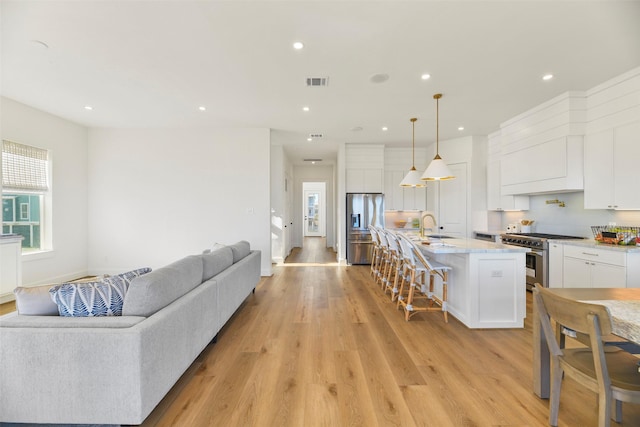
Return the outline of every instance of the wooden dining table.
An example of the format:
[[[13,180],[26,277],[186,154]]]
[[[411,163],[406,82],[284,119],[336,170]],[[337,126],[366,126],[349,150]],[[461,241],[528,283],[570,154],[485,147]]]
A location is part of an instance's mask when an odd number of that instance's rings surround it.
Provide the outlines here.
[[[552,291],[559,296],[576,300],[604,305],[608,308],[612,322],[612,331],[615,335],[640,345],[640,288],[553,288]],[[545,336],[540,324],[536,301],[534,298],[533,317],[533,383],[534,393],[541,398],[549,398],[550,390],[550,355]]]

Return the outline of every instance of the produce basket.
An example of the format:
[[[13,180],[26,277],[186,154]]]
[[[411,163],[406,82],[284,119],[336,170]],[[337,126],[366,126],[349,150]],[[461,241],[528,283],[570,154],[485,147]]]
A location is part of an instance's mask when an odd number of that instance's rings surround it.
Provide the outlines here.
[[[622,226],[591,226],[595,240],[601,243],[623,245],[635,245],[637,241],[640,242],[640,227]]]

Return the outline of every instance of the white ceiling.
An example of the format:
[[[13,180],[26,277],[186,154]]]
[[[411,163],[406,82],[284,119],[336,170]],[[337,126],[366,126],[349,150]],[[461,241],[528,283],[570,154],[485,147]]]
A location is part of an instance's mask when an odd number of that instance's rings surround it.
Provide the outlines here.
[[[267,127],[274,130],[273,140],[284,144],[293,163],[300,164],[303,158],[322,158],[329,163],[335,161],[337,143],[381,143],[407,147],[411,145],[411,117],[416,117],[416,146],[435,141],[435,92],[445,94],[440,101],[440,140],[469,135],[485,135],[500,128],[498,124],[567,90],[585,90],[640,65],[640,1],[312,1],[54,1],[1,1],[2,69],[2,95],[90,127],[175,127],[188,126]],[[329,77],[328,87],[306,87],[306,77]],[[382,72],[390,76],[385,83],[372,83],[369,77]],[[323,133],[325,138],[308,143],[308,133]],[[292,47],[293,41],[302,41],[306,48],[296,52]],[[541,77],[548,72],[556,76],[545,83]],[[419,76],[427,71],[432,77],[424,82]]]

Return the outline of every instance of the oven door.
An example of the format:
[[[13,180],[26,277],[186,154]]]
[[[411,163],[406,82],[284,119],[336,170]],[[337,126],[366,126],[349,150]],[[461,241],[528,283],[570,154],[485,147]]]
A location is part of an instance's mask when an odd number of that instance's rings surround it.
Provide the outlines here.
[[[526,254],[526,282],[527,290],[531,290],[534,286],[535,283],[539,283],[544,287],[548,287],[547,280],[547,259],[546,251],[542,250],[532,250]]]

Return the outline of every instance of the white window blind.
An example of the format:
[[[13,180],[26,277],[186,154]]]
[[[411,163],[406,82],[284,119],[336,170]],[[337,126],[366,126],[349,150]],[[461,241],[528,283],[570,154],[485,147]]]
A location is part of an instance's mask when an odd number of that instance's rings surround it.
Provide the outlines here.
[[[48,154],[47,150],[13,142],[2,140],[2,177],[3,191],[30,191],[45,192],[49,190],[48,173]]]

